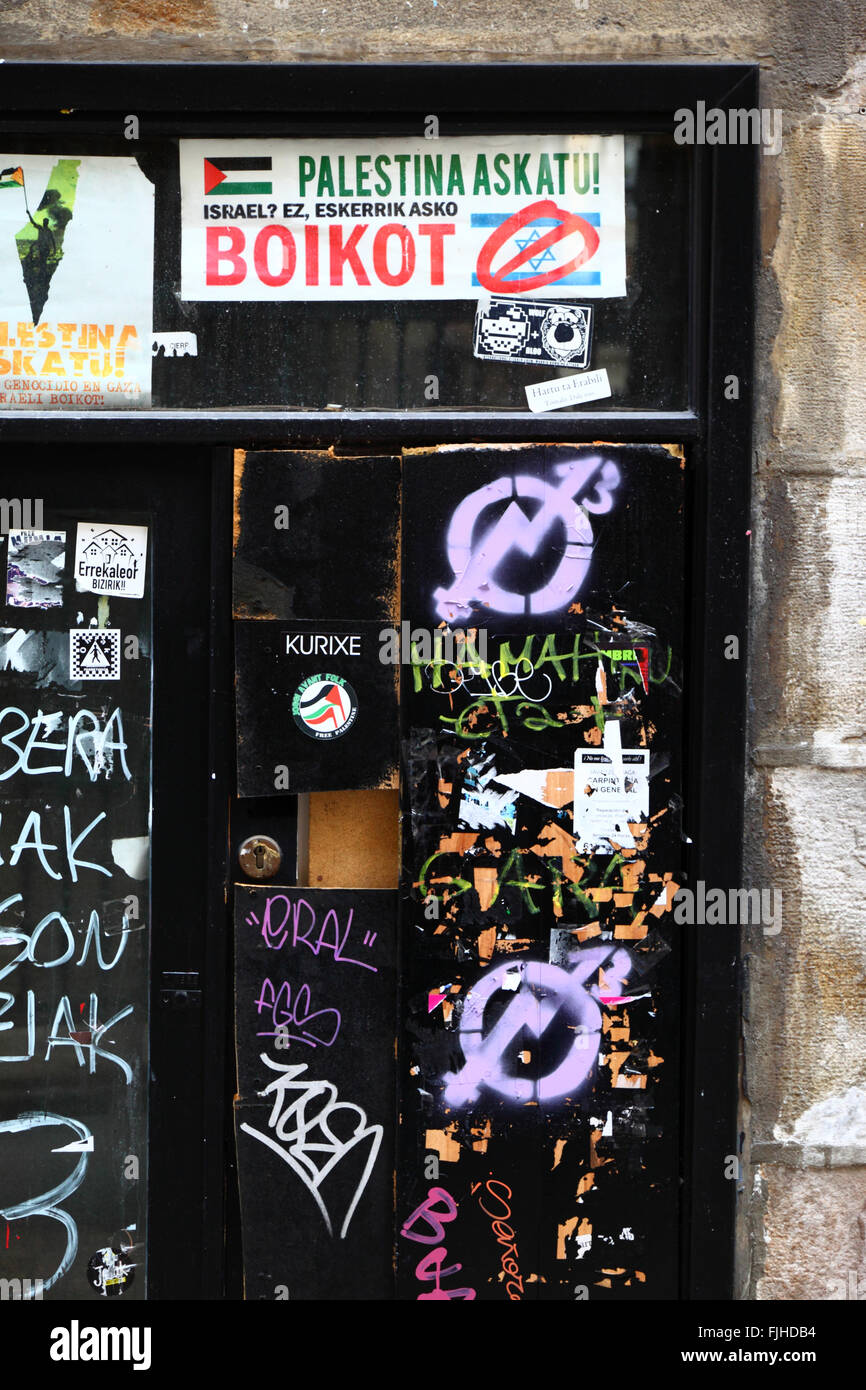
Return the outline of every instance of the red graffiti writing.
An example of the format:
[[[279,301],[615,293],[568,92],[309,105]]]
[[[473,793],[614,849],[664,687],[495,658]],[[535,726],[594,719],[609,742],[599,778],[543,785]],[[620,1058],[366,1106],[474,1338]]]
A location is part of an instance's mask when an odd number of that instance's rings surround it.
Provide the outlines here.
[[[478,1199],[482,1211],[491,1219],[493,1231],[499,1245],[504,1247],[500,1260],[502,1271],[507,1277],[505,1287],[510,1300],[519,1301],[523,1296],[523,1281],[520,1273],[515,1231],[509,1223],[512,1213],[510,1203],[513,1192],[506,1183],[497,1179],[488,1179]],[[476,1183],[472,1189],[473,1195],[481,1185]],[[503,1189],[507,1197],[494,1189]],[[494,1210],[484,1203],[490,1200]]]

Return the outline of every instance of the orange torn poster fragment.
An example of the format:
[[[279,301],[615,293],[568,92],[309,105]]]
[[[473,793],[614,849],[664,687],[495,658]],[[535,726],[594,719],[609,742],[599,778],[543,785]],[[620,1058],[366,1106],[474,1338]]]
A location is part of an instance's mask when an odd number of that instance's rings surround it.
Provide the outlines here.
[[[427,1129],[425,1137],[425,1149],[437,1152],[443,1161],[456,1163],[460,1157],[460,1145],[451,1137],[457,1130],[457,1121],[443,1129]]]
[[[489,1139],[492,1135],[492,1124],[489,1117],[482,1126],[472,1127],[471,1132],[475,1137],[472,1143],[473,1150],[482,1153],[486,1153]]]
[[[491,960],[496,942],[496,927],[493,926],[480,932],[477,943],[480,964],[485,965]]]
[[[575,1216],[558,1225],[557,1236],[556,1259],[563,1261],[566,1257],[565,1243],[568,1237],[574,1234],[581,1236],[592,1236],[592,1223],[585,1217]]]
[[[493,867],[477,866],[473,872],[474,885],[478,894],[481,911],[487,911],[495,900],[497,888],[497,870]]]
[[[566,1256],[565,1243],[566,1239],[575,1231],[580,1217],[576,1215],[565,1222],[558,1225],[557,1236],[556,1258],[559,1260],[565,1260]]]
[[[575,841],[573,835],[568,833],[564,828],[549,821],[542,828],[535,843],[531,848],[531,852],[545,858],[560,858],[564,877],[574,883],[579,882],[584,873],[584,866],[577,864],[574,859],[575,851]]]

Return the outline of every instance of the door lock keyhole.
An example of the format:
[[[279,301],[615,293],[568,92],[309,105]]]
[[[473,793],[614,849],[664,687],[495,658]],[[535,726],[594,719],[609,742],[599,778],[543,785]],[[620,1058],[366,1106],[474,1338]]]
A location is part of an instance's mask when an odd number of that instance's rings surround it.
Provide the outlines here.
[[[248,838],[241,844],[238,854],[239,864],[245,874],[252,879],[270,879],[277,873],[282,861],[282,853],[277,842],[268,836],[259,835]]]

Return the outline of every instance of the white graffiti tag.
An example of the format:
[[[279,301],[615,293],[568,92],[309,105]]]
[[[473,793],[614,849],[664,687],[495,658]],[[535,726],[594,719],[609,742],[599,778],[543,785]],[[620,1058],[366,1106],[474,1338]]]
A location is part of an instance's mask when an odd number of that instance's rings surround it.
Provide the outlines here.
[[[586,576],[592,555],[593,533],[587,512],[602,514],[610,511],[621,474],[615,464],[596,455],[555,466],[561,481],[557,487],[533,475],[505,476],[469,494],[454,510],[447,536],[447,554],[454,573],[450,587],[435,589],[436,611],[446,622],[465,621],[473,613],[473,604],[496,612],[510,614],[540,614],[562,609],[577,594]],[[493,579],[498,568],[512,550],[532,558],[544,546],[556,522],[565,527],[565,545],[558,566],[549,581],[529,595],[505,589]],[[510,498],[509,504],[499,518],[473,542],[476,525],[485,510]],[[540,504],[529,517],[517,499]]]
[[[50,1288],[67,1273],[76,1258],[78,1247],[78,1230],[75,1220],[59,1205],[78,1190],[84,1178],[92,1149],[92,1133],[86,1124],[73,1118],[46,1112],[25,1112],[14,1119],[0,1122],[0,1134],[19,1133],[47,1126],[69,1126],[78,1136],[78,1142],[51,1151],[55,1153],[79,1153],[78,1161],[67,1177],[48,1191],[15,1204],[0,1207],[0,1218],[7,1222],[45,1216],[61,1224],[66,1232],[66,1245],[64,1253],[54,1273],[43,1281],[37,1281],[42,1293]]]
[[[337,1088],[330,1081],[298,1080],[307,1070],[306,1064],[288,1065],[273,1061],[265,1052],[259,1058],[266,1066],[280,1074],[259,1095],[266,1096],[273,1092],[274,1100],[268,1122],[275,1138],[243,1122],[239,1127],[270,1148],[296,1173],[316,1201],[329,1233],[333,1235],[331,1217],[320,1190],[325,1180],[349,1153],[361,1145],[368,1145],[363,1171],[348,1206],[338,1234],[344,1239],[355,1211],[373,1170],[383,1138],[383,1126],[368,1124],[365,1112],[355,1104],[337,1101]],[[339,1137],[330,1126],[335,1123],[342,1132],[353,1121],[355,1128],[346,1138]]]
[[[616,997],[632,965],[627,951],[603,946],[573,952],[570,958],[574,963],[571,971],[545,962],[504,963],[488,971],[468,992],[461,1018],[459,1036],[466,1063],[459,1072],[444,1074],[444,1103],[455,1108],[475,1101],[483,1084],[511,1101],[546,1103],[576,1092],[590,1074],[599,1050],[602,1017],[599,1005]],[[513,1074],[517,1039],[529,1037],[541,1040],[560,1013],[575,1036],[569,1049],[548,1074],[534,1078]],[[512,992],[512,999],[485,1033],[485,1016],[489,1002],[498,992]],[[603,966],[604,990],[597,983],[587,987],[586,982]]]

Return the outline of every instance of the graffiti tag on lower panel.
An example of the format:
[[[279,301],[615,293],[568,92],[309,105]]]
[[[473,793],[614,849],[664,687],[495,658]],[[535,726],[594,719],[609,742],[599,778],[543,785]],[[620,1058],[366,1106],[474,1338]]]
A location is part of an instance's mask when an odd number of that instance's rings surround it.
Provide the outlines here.
[[[382,1141],[383,1126],[369,1124],[365,1112],[356,1104],[337,1100],[337,1088],[332,1083],[305,1078],[307,1064],[281,1064],[262,1052],[260,1061],[278,1074],[259,1095],[275,1097],[267,1125],[272,1134],[267,1134],[244,1122],[239,1127],[275,1152],[299,1177],[315,1200],[330,1235],[334,1235],[334,1221],[320,1190],[325,1180],[352,1151],[367,1144],[366,1163],[339,1227],[339,1239],[345,1238],[356,1209],[373,1171]],[[332,1126],[343,1128],[353,1120],[354,1128],[347,1138],[341,1138]]]
[[[92,1135],[87,1125],[73,1118],[42,1112],[26,1112],[12,1120],[0,1121],[0,1134],[19,1133],[46,1126],[64,1125],[69,1127],[78,1135],[81,1146],[90,1141],[90,1147],[79,1147],[73,1144],[52,1152],[76,1152],[80,1155],[74,1168],[63,1181],[37,1196],[0,1209],[0,1217],[9,1222],[40,1216],[45,1216],[61,1224],[66,1232],[66,1247],[60,1262],[53,1274],[47,1279],[36,1281],[39,1297],[65,1275],[75,1260],[78,1249],[78,1228],[72,1217],[60,1204],[76,1192],[84,1179],[92,1149]],[[28,1280],[28,1287],[26,1298],[31,1296]]]
[[[461,1262],[446,1266],[447,1248],[439,1243],[444,1239],[445,1225],[455,1219],[459,1205],[443,1187],[429,1188],[427,1196],[406,1221],[401,1230],[401,1237],[423,1244],[437,1247],[423,1254],[415,1269],[416,1278],[421,1281],[434,1283],[434,1289],[417,1295],[417,1301],[474,1300],[476,1296],[475,1288],[467,1287],[444,1289],[441,1282],[443,1278],[458,1273],[462,1268]]]

